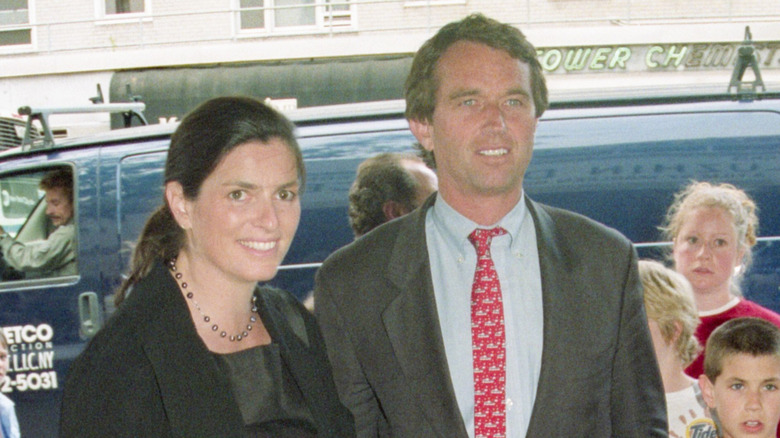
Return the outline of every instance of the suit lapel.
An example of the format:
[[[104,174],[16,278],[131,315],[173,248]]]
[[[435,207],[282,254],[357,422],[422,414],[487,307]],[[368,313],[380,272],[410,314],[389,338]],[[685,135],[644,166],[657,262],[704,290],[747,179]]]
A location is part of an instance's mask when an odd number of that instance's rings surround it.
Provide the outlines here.
[[[557,400],[560,396],[560,387],[556,388],[555,380],[561,377],[555,373],[565,373],[565,366],[561,360],[566,355],[566,351],[561,351],[559,347],[566,343],[562,341],[573,337],[572,310],[566,301],[571,299],[573,285],[579,280],[571,275],[575,270],[576,258],[582,255],[571,255],[571,248],[566,247],[566,233],[576,233],[576,230],[558,230],[555,221],[547,210],[540,205],[526,198],[526,203],[532,215],[536,230],[542,289],[543,311],[543,349],[540,374],[534,406],[528,431],[528,437],[546,433],[540,425],[545,422],[549,425],[551,416],[557,411]]]
[[[404,222],[393,249],[388,267],[387,276],[394,286],[396,295],[382,313],[382,318],[395,354],[409,385],[409,391],[417,396],[420,409],[441,437],[467,436],[457,405],[444,349],[434,295],[425,236],[425,219],[427,210],[435,200],[434,195]]]

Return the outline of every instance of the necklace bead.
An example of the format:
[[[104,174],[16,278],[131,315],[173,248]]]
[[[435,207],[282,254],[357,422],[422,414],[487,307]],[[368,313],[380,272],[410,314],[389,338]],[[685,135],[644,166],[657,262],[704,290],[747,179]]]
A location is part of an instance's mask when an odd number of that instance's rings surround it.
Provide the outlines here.
[[[185,295],[193,304],[196,309],[203,318],[204,322],[209,323],[211,322],[211,318],[203,312],[198,302],[194,299],[194,294],[191,290],[187,290],[188,286],[187,282],[181,281],[183,277],[182,273],[177,271],[176,258],[172,258],[167,263],[170,270],[174,272],[174,276],[180,283],[181,288],[186,291]],[[241,340],[247,337],[257,319],[255,315],[254,315],[258,310],[256,303],[256,298],[254,295],[250,303],[251,314],[249,320],[250,322],[247,326],[245,331],[235,335],[230,335],[228,339],[232,342]],[[220,327],[215,322],[211,327],[212,332],[218,332]],[[220,337],[224,338],[228,336],[227,332],[223,330],[218,333]]]

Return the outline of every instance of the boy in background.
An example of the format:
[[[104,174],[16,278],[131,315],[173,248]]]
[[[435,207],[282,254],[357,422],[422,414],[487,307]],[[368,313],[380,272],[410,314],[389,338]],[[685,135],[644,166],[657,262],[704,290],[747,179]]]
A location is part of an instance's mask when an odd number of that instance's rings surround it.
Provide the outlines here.
[[[780,417],[780,329],[771,323],[757,318],[737,318],[724,323],[713,332],[706,344],[705,353],[704,373],[699,379],[703,397],[709,407],[719,429],[719,436],[726,438],[770,438],[776,436]]]

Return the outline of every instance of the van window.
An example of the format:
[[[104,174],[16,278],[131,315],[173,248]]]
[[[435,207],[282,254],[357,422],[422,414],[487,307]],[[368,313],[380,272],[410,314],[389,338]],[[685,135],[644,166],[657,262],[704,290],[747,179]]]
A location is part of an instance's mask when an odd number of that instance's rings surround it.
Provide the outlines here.
[[[120,242],[120,259],[123,267],[129,267],[133,249],[146,221],[153,211],[163,203],[163,185],[165,161],[167,156],[167,151],[158,151],[156,152],[127,156],[120,161],[118,178],[119,188],[119,198],[117,210]]]
[[[617,115],[600,118],[588,117],[588,110],[577,111],[579,118],[549,117],[538,125],[533,161],[524,180],[526,192],[537,201],[578,212],[619,230],[635,243],[640,257],[667,260],[671,243],[664,242],[659,227],[664,221],[666,211],[673,200],[673,194],[693,180],[733,184],[749,193],[759,207],[759,241],[753,249],[754,260],[744,279],[742,289],[746,297],[774,310],[780,309],[780,267],[776,264],[780,257],[780,217],[777,213],[780,189],[780,114],[769,111],[740,112],[737,118],[733,112],[719,111]]]
[[[772,213],[780,186],[780,147],[776,141],[780,133],[780,115],[773,112],[755,112],[740,114],[739,123],[734,123],[733,115],[725,112],[688,113],[617,116],[598,119],[588,118],[545,120],[538,128],[533,159],[525,178],[525,188],[532,199],[578,212],[619,230],[635,243],[660,242],[661,236],[657,228],[662,223],[673,194],[692,180],[730,183],[747,191],[767,214],[760,215],[761,231],[764,236],[780,235],[780,219]]]
[[[38,182],[42,176],[42,173],[11,175],[0,179],[0,225],[11,237],[15,237],[21,227],[43,195],[43,191],[38,188]]]
[[[73,172],[70,167],[50,167],[27,172],[3,175],[0,179],[0,273],[3,281],[7,281],[77,275],[77,237],[75,198],[74,200]]]
[[[351,242],[354,237],[348,221],[347,209],[349,188],[354,180],[357,166],[363,160],[382,152],[411,152],[415,139],[406,127],[406,121],[398,121],[372,123],[370,127],[377,130],[366,132],[355,132],[344,135],[327,135],[331,131],[350,132],[350,126],[329,126],[326,131],[303,130],[299,141],[306,164],[307,177],[305,190],[301,198],[302,213],[300,223],[291,247],[277,275],[270,283],[288,291],[303,300],[313,288],[316,269],[333,251]],[[362,129],[366,130],[366,124],[359,124]]]

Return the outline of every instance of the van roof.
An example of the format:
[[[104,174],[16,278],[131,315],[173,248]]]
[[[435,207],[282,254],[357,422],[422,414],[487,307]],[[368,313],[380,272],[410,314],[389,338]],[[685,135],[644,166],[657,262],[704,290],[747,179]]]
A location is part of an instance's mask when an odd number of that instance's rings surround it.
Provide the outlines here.
[[[620,88],[585,91],[568,91],[560,92],[550,91],[550,110],[600,108],[604,110],[611,107],[648,106],[689,103],[709,104],[720,107],[716,102],[724,104],[738,100],[755,102],[754,108],[770,108],[776,111],[780,105],[780,91],[772,91],[750,96],[748,100],[741,96],[730,93],[722,87],[716,88],[710,84],[681,87]],[[313,107],[306,107],[281,111],[300,128],[318,124],[324,121],[331,123],[390,118],[402,118],[405,108],[404,100],[394,100],[341,104]],[[58,139],[54,148],[74,148],[94,144],[107,144],[138,140],[169,137],[178,126],[178,122],[119,129],[77,137]],[[47,148],[24,149],[17,147],[0,152],[0,158],[36,153]],[[760,104],[763,100],[767,104]]]

